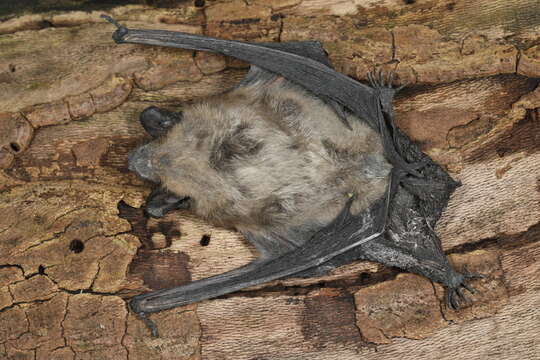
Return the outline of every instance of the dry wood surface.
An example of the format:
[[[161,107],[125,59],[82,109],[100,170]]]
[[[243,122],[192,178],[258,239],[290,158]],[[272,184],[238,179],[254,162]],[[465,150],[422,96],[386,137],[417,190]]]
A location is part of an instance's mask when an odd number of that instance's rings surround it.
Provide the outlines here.
[[[464,359],[540,359],[540,3],[536,0],[250,0],[140,1],[128,1],[46,0],[32,7],[29,0],[0,5],[0,359],[231,359],[235,360]],[[246,64],[213,54],[136,45],[116,45],[110,37],[115,28],[98,17],[104,11],[129,27],[175,30],[240,40],[261,41],[321,40],[337,70],[364,82],[366,72],[376,67],[396,70],[400,81],[412,83],[395,100],[398,125],[428,154],[461,181],[436,229],[455,267],[487,275],[473,284],[481,291],[472,297],[473,303],[456,312],[444,307],[442,287],[422,277],[370,262],[350,263],[320,278],[280,280],[215,299],[151,315],[163,337],[152,338],[143,323],[127,310],[126,300],[139,293],[178,285],[233,269],[255,258],[254,250],[233,230],[213,227],[182,210],[157,220],[144,218],[141,206],[152,187],[127,170],[127,152],[146,139],[137,115],[150,104],[176,110],[186,103],[230,89],[246,74]]]

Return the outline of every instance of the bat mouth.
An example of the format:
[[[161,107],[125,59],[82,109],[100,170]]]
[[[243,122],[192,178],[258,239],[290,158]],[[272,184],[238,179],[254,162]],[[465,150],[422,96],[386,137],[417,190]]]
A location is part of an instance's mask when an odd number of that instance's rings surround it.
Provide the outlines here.
[[[152,149],[153,145],[149,143],[145,145],[140,146],[131,151],[128,155],[128,166],[129,170],[135,172],[139,176],[144,179],[157,183],[159,183],[160,179],[153,167],[152,162],[152,156],[153,154]]]

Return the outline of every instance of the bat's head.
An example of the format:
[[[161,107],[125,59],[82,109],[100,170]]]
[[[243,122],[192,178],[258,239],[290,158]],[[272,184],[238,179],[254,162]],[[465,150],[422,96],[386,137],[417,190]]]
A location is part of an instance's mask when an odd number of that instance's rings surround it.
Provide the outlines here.
[[[234,157],[236,148],[230,149],[229,142],[220,147],[223,133],[228,133],[229,124],[225,120],[221,110],[203,105],[185,106],[182,112],[172,112],[159,108],[151,107],[141,112],[140,121],[145,130],[152,136],[153,140],[136,148],[129,153],[128,160],[129,169],[141,177],[157,184],[171,193],[191,199],[191,208],[198,214],[205,217],[218,206],[222,206],[229,201],[224,198],[233,193],[217,167],[214,163],[225,164],[226,160],[222,154],[226,149]],[[237,147],[243,144],[233,143]]]
[[[173,178],[184,183],[189,175],[195,173],[192,167],[203,168],[207,159],[198,155],[204,152],[204,148],[199,144],[195,149],[195,137],[200,136],[200,132],[193,128],[190,116],[180,112],[173,112],[152,106],[143,111],[140,116],[140,122],[144,129],[152,136],[153,140],[134,149],[128,155],[128,168],[144,179],[164,185],[170,184]]]
[[[355,119],[352,132],[341,124],[334,111],[323,102],[305,95],[297,90],[284,89],[277,84],[275,89],[266,88],[264,93],[245,88],[188,105],[183,108],[182,115],[155,108],[146,109],[141,116],[142,126],[154,137],[153,141],[134,150],[129,157],[129,167],[142,177],[160,184],[162,188],[178,197],[189,197],[192,212],[216,225],[231,226],[254,233],[268,229],[284,234],[290,228],[298,228],[308,224],[325,224],[332,220],[342,208],[350,193],[359,195],[352,208],[354,214],[367,207],[384,194],[391,166],[385,160],[381,141],[369,127]]]
[[[176,124],[182,120],[182,113],[172,112],[152,106],[143,111],[140,116],[140,122],[144,128],[155,140],[147,144],[138,147],[129,153],[128,164],[130,170],[136,173],[141,177],[147,180],[158,183],[160,182],[160,163],[157,155],[160,139]]]

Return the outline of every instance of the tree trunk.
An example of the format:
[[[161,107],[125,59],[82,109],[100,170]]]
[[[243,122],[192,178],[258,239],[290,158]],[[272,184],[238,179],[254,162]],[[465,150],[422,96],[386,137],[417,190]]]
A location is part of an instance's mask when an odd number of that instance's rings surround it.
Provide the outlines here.
[[[540,6],[536,0],[383,0],[275,0],[155,1],[175,8],[159,8],[137,4],[120,6],[68,0],[55,3],[55,7],[21,8],[0,5],[0,267],[0,358],[13,359],[344,359],[539,359],[540,278],[540,86]],[[421,277],[363,261],[344,266],[321,278],[280,280],[211,300],[151,315],[163,337],[152,339],[143,322],[130,313],[124,300],[142,292],[174,286],[236,268],[255,257],[239,233],[211,226],[181,210],[158,220],[144,218],[141,207],[151,187],[127,170],[127,152],[146,139],[137,115],[150,104],[175,109],[190,101],[219,93],[233,86],[246,74],[246,65],[218,55],[136,45],[116,45],[110,37],[115,28],[98,17],[104,11],[129,27],[177,30],[239,40],[264,41],[321,40],[337,70],[362,81],[372,68],[396,69],[400,81],[411,82],[395,101],[398,125],[456,179],[461,181],[436,229],[455,267],[489,275],[473,284],[481,292],[472,296],[473,304],[454,312],[443,306],[443,288]]]

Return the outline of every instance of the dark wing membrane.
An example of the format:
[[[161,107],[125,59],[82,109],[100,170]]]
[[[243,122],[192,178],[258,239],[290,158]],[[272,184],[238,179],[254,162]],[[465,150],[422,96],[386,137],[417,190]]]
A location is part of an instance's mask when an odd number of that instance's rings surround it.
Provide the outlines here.
[[[329,103],[338,113],[346,107],[378,131],[385,140],[384,144],[387,157],[394,166],[391,183],[385,195],[362,213],[352,216],[349,212],[351,200],[339,216],[330,224],[316,233],[303,246],[285,251],[263,248],[263,256],[251,264],[224,274],[194,282],[177,288],[164,290],[138,296],[131,301],[132,308],[141,315],[221,295],[250,286],[315,268],[325,263],[335,266],[357,259],[366,259],[400,267],[426,276],[451,287],[458,278],[446,259],[433,228],[447,203],[449,197],[457,185],[444,170],[423,153],[398,129],[389,124],[383,113],[380,90],[360,83],[332,69],[320,44],[316,42],[272,43],[257,44],[219,39],[172,31],[128,29],[105,17],[119,27],[112,37],[119,43],[135,43],[216,52],[242,60],[254,65],[242,83],[243,84],[279,75],[309,90]],[[418,169],[407,168],[411,163],[422,164]],[[415,179],[407,174],[416,174]]]
[[[351,198],[336,219],[326,227],[316,233],[303,246],[292,249],[273,249],[267,248],[262,251],[263,256],[249,264],[226,273],[196,281],[176,288],[160,290],[134,297],[130,303],[133,310],[138,313],[150,313],[175,307],[222,295],[248,287],[289,276],[309,269],[317,267],[340,254],[347,252],[356,242],[365,243],[365,239],[375,238],[374,233],[378,224],[372,219],[382,219],[383,201],[378,201],[368,210],[357,216],[350,216],[350,206],[355,198]],[[276,242],[260,239],[254,242],[266,245]],[[330,236],[333,241],[328,241]]]
[[[320,43],[316,41],[299,41],[297,42],[275,43],[259,43],[258,45],[287,52],[315,60],[328,67],[333,68],[329,62],[325,52]],[[249,71],[244,78],[238,85],[238,87],[245,86],[257,81],[271,81],[277,77],[276,73],[252,64]]]
[[[315,60],[328,67],[333,69],[333,67],[329,60],[328,61],[327,55],[324,49],[319,41],[290,41],[292,42],[272,43],[259,43],[257,44],[268,48],[275,49],[294,54]]]
[[[357,115],[383,134],[384,139],[389,140],[388,127],[382,128],[380,94],[377,90],[356,81],[332,69],[320,44],[315,41],[307,41],[287,43],[263,43],[257,44],[212,38],[179,32],[156,30],[143,30],[127,29],[105,16],[118,27],[112,38],[117,42],[136,43],[215,52],[243,60],[262,69],[253,68],[244,81],[256,80],[274,73],[303,86],[324,99],[329,99],[351,110]],[[447,203],[449,196],[458,185],[444,170],[423,153],[399,129],[395,128],[392,144],[385,140],[385,149],[394,165],[398,164],[422,163],[424,167],[414,172],[422,178],[401,177],[398,181],[401,185],[395,189],[396,195],[403,192],[416,195],[406,201],[392,200],[389,218],[395,233],[399,234],[407,229],[406,224],[413,220],[410,213],[401,211],[403,206],[407,206],[414,210],[415,216],[426,220],[420,225],[426,233],[433,233],[432,229]],[[443,253],[436,237],[430,236],[432,245],[427,240],[422,242],[422,247],[431,248],[438,253]],[[341,255],[342,261],[335,260],[337,264],[364,256],[363,249],[359,248],[349,253],[350,260],[345,259],[345,255]],[[403,241],[396,245],[408,252],[418,249],[419,243]],[[375,260],[373,253],[370,259]],[[393,192],[390,196],[396,196]]]
[[[367,122],[374,128],[378,128],[377,117],[378,100],[376,91],[370,87],[354,80],[334,70],[328,66],[328,60],[322,62],[322,57],[315,47],[314,42],[299,42],[283,46],[265,43],[260,44],[214,38],[186,33],[160,30],[145,30],[131,29],[115,24],[119,27],[113,35],[113,39],[118,43],[132,43],[162,46],[213,52],[236,58],[282,76],[291,81],[304,87],[324,99],[330,99],[348,108]],[[315,56],[317,60],[314,60],[305,56]],[[106,16],[109,21],[114,21]]]

